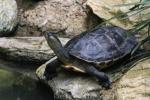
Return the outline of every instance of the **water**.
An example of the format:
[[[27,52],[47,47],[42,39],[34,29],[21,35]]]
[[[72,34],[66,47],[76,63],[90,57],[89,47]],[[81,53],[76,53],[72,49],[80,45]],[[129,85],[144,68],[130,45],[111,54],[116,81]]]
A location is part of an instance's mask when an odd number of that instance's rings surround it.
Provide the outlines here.
[[[44,84],[40,83],[36,78],[28,77],[29,71],[28,72],[28,73],[23,74],[13,71],[1,69],[1,68],[5,68],[0,66],[0,100],[54,100],[52,91],[49,87]],[[2,64],[1,62],[0,65]],[[31,73],[30,74],[31,76]]]

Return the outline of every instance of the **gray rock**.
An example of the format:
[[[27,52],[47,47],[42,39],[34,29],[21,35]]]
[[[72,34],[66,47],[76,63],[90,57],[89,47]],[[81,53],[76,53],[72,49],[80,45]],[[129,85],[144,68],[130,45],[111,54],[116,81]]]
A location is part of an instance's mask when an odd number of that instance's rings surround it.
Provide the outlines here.
[[[72,36],[76,35],[92,27],[98,23],[100,19],[95,16],[95,18],[93,14],[87,14],[89,13],[88,10],[83,7],[84,3],[87,0],[65,0],[65,2],[62,0],[42,0],[38,2],[36,2],[32,0],[17,0],[19,7],[20,11],[19,9],[20,22],[19,27],[17,34],[17,35],[22,36],[32,36],[30,35],[38,36],[43,34],[41,33],[47,31],[51,31],[55,32],[63,29],[67,29],[60,35],[66,36],[64,37]]]
[[[17,20],[17,14],[18,10],[17,9],[17,5],[15,0],[0,0],[0,36],[7,36],[13,31],[16,26],[18,21],[17,22],[18,18]]]
[[[41,63],[46,61],[52,58],[54,55],[53,51],[50,49],[46,42],[45,38],[41,37],[13,37],[11,38],[0,38],[0,56],[6,59],[15,61],[24,62],[38,63],[42,64]],[[60,39],[62,43],[63,44],[64,44],[70,39],[64,38],[60,38]]]
[[[124,97],[132,97],[136,98],[136,94],[137,96],[139,92],[140,94],[139,99],[141,96],[142,100],[145,98],[148,100],[147,97],[149,98],[149,83],[150,72],[148,68],[149,68],[149,57],[148,60],[146,62],[144,61],[140,63],[145,64],[140,68],[138,67],[142,65],[137,64],[137,67],[133,65],[137,61],[142,58],[142,57],[134,61],[129,63],[126,65],[115,65],[103,71],[106,73],[107,73],[112,81],[112,89],[106,90],[103,89],[97,81],[93,78],[89,76],[79,74],[70,72],[60,69],[58,71],[58,75],[51,80],[47,80],[45,76],[44,75],[45,69],[47,64],[57,58],[58,57],[54,57],[54,58],[50,60],[44,64],[39,67],[36,72],[37,77],[43,82],[49,85],[52,89],[54,93],[56,99],[67,100],[124,100]],[[146,94],[146,96],[144,97],[142,97],[142,93]],[[146,56],[150,56],[149,52]],[[140,87],[136,84],[140,84],[141,85]],[[136,93],[134,93],[134,90],[136,90]],[[134,69],[139,69],[137,70],[132,70]],[[131,89],[132,93],[130,91]],[[132,68],[135,67],[137,68]],[[130,76],[131,73],[131,78]],[[128,93],[125,92],[127,91]],[[144,90],[145,88],[145,92]],[[139,91],[140,89],[140,93]]]
[[[63,70],[63,69],[59,70],[58,76],[53,78],[54,79],[46,81],[44,74],[46,64],[52,60],[56,59],[55,55],[46,43],[45,39],[42,37],[17,37],[15,38],[0,38],[0,55],[7,58],[7,59],[20,61],[23,62],[38,62],[36,63],[41,62],[41,63],[50,59],[49,61],[41,66],[37,69],[36,73],[38,77],[41,81],[46,83],[52,88],[55,95],[55,98],[60,99],[60,98],[66,100],[66,99],[73,100],[101,100],[99,99],[108,100],[120,100],[124,100],[123,97],[126,98],[133,98],[137,99],[137,97],[138,97],[145,100],[149,100],[149,80],[150,74],[149,67],[150,59],[144,60],[132,66],[131,65],[122,67],[123,66],[115,66],[110,68],[104,71],[110,76],[110,77],[113,83],[112,89],[108,90],[103,90],[103,89],[94,78],[86,75],[83,75]],[[64,44],[69,40],[65,38],[61,38],[61,42]],[[52,59],[50,58],[55,57]]]
[[[82,100],[99,100],[101,98],[100,95],[100,90],[102,90],[102,88],[93,78],[85,76],[75,74],[71,73],[71,74],[68,72],[61,70],[58,75],[58,76],[52,79],[53,80],[46,81],[46,79],[44,75],[44,72],[47,64],[53,60],[57,58],[58,57],[54,57],[54,58],[50,60],[46,63],[42,65],[37,69],[36,73],[40,80],[42,80],[46,83],[52,88],[56,99],[67,100],[73,100],[77,99]]]
[[[54,93],[56,99],[67,100],[103,100],[115,100],[115,97],[117,80],[121,78],[125,72],[129,70],[130,66],[124,66],[126,67],[120,66],[115,66],[105,71],[109,76],[112,81],[113,85],[112,84],[112,89],[108,90],[103,89],[99,83],[92,77],[75,73],[69,73],[68,71],[60,70],[58,72],[58,76],[55,77],[51,80],[47,80],[45,76],[44,75],[45,69],[47,64],[53,60],[57,58],[58,57],[54,57],[54,58],[50,60],[44,64],[39,67],[36,71],[36,74],[39,79],[43,82],[44,82],[49,85],[52,89]],[[105,91],[107,92],[104,92]]]

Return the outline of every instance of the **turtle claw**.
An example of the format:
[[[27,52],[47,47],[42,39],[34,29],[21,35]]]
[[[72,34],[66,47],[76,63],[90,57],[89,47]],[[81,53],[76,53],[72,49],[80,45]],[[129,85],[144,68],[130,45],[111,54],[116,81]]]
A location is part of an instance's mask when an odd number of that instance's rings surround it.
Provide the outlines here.
[[[100,83],[102,86],[103,87],[106,89],[111,89],[111,82],[109,81],[105,82],[100,82]]]
[[[103,79],[102,81],[102,79],[100,80],[99,81],[103,88],[104,87],[106,89],[111,89],[111,86],[112,82],[108,76],[105,76]]]

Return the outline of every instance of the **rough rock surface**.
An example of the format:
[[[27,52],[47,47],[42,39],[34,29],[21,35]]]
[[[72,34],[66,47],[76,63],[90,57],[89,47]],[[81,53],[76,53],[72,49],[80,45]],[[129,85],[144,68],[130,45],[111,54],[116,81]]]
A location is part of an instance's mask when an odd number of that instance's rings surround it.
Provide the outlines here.
[[[36,73],[40,80],[42,80],[46,83],[52,88],[56,99],[67,100],[81,99],[82,100],[98,100],[102,97],[100,97],[100,93],[99,93],[102,88],[93,78],[86,76],[81,75],[77,75],[77,73],[70,73],[67,71],[61,70],[58,75],[58,76],[52,79],[52,80],[47,81],[44,79],[46,79],[44,75],[44,72],[47,64],[53,60],[57,58],[55,56],[54,58],[50,60],[46,63],[42,65],[37,69]]]
[[[148,98],[149,100],[149,78],[150,74],[149,67],[149,57],[148,60],[136,64],[136,66],[123,66],[125,67],[120,66],[120,67],[115,65],[115,66],[108,69],[104,70],[110,77],[112,80],[113,84],[112,89],[104,91],[102,88],[94,78],[89,76],[66,71],[62,69],[60,70],[59,68],[58,72],[59,70],[58,76],[54,78],[51,80],[45,80],[45,78],[43,74],[45,70],[45,67],[47,63],[38,68],[37,73],[38,77],[46,83],[48,83],[50,87],[52,87],[53,90],[55,95],[55,98],[60,98],[66,100],[66,98],[72,99],[87,100],[101,100],[99,99],[108,100],[120,100],[125,100],[121,97],[127,98],[127,97],[131,98],[132,97],[137,98],[134,96],[138,96],[145,100]],[[50,49],[47,45],[45,39],[42,37],[25,37],[23,38],[17,37],[15,38],[0,38],[0,54],[2,57],[6,57],[7,59],[16,60],[20,61],[21,63],[26,62],[42,63],[42,61],[44,62],[54,56],[53,52]],[[69,39],[61,39],[62,43],[65,44],[68,40]],[[120,82],[117,80],[121,78]],[[145,55],[150,57],[150,52],[149,55]],[[129,71],[125,74],[123,74],[127,71]],[[132,92],[129,91],[130,88]],[[144,95],[141,94],[143,93]]]
[[[46,61],[53,57],[54,55],[53,51],[50,49],[46,42],[45,38],[41,37],[15,37],[11,38],[0,38],[0,55],[1,57],[5,57],[5,59],[16,61],[29,62],[36,63],[34,62],[38,63],[41,63]],[[61,42],[64,44],[69,40],[66,38],[60,38]]]
[[[42,65],[37,69],[36,73],[39,79],[49,85],[52,89],[54,93],[56,99],[66,100],[149,100],[150,96],[149,94],[150,92],[149,86],[150,74],[149,68],[150,66],[150,58],[147,58],[147,60],[144,60],[137,64],[133,66],[129,65],[129,66],[118,67],[114,66],[115,67],[106,70],[105,72],[109,75],[112,80],[113,84],[112,85],[112,89],[106,90],[105,90],[100,86],[96,80],[91,77],[82,75],[80,74],[68,72],[64,70],[59,70],[58,76],[55,77],[51,80],[46,80],[44,74],[45,69],[47,64],[53,60],[57,58],[55,56],[54,58],[50,60],[46,63]]]
[[[0,0],[0,36],[7,36],[13,31],[17,24],[17,14],[18,10],[17,9],[17,5],[15,0]]]
[[[67,29],[60,35],[67,36],[72,36],[80,33],[98,24],[100,19],[92,14],[88,14],[90,13],[83,7],[84,3],[87,0],[65,0],[65,2],[62,0],[21,0],[17,0],[18,4],[20,11],[19,9],[20,22],[17,34],[19,36],[33,36],[31,35],[37,36],[42,35],[42,32],[47,31],[58,31],[63,29]]]
[[[128,12],[130,8],[132,8],[134,5],[119,7],[115,7],[114,5],[124,4],[131,3],[136,3],[140,1],[141,0],[87,0],[87,5],[92,9],[93,13],[100,17],[101,18],[105,19],[106,20],[107,20],[117,15],[121,14],[125,14],[125,12]],[[137,22],[142,19],[149,18],[149,15],[144,17],[143,18],[143,14],[146,12],[149,12],[150,10],[149,8],[148,11],[143,11],[135,16],[131,16],[133,13],[129,13],[126,15],[124,16],[130,16],[129,18],[125,19],[122,19],[122,20],[118,18],[116,19],[111,20],[110,22],[115,25],[118,26],[119,26],[125,29],[129,29],[132,28],[133,25]]]
[[[117,86],[117,100],[150,100],[150,57],[148,58],[143,60],[135,64],[133,68],[131,69],[122,77]]]
[[[100,86],[100,85],[94,78],[87,75],[79,74],[71,72],[69,72],[65,70],[61,69],[61,71],[59,68],[59,72],[58,75],[51,80],[46,80],[45,76],[44,75],[45,69],[47,64],[53,60],[57,58],[55,57],[53,58],[44,64],[39,67],[36,72],[37,75],[39,79],[46,83],[51,87],[54,92],[55,97],[56,99],[67,100],[65,99],[74,100],[78,99],[81,100],[115,100],[116,96],[115,98],[117,80],[118,80],[122,77],[124,73],[130,69],[131,68],[130,64],[129,66],[115,66],[110,68],[104,71],[109,75],[109,76],[113,83],[112,88],[112,89],[103,91],[105,90]]]

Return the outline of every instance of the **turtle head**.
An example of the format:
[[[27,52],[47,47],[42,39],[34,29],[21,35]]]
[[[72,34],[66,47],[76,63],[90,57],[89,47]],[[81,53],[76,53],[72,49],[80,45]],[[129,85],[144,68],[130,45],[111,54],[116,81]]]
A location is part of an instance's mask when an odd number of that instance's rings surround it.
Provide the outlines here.
[[[54,53],[58,52],[58,50],[60,47],[63,48],[60,41],[56,36],[55,34],[57,33],[49,32],[48,33],[44,33],[45,39],[46,39],[48,44],[50,47],[54,52]]]
[[[52,32],[48,32],[44,33],[44,36],[47,41],[48,41],[54,38],[56,33]]]
[[[70,57],[67,51],[62,45],[60,41],[55,34],[56,34],[58,33],[49,32],[48,33],[44,33],[45,39],[46,37],[47,42],[50,47],[54,52],[60,61],[66,64],[67,63],[70,61]]]

